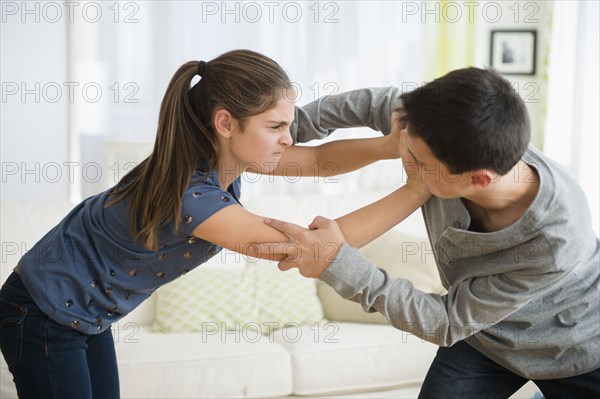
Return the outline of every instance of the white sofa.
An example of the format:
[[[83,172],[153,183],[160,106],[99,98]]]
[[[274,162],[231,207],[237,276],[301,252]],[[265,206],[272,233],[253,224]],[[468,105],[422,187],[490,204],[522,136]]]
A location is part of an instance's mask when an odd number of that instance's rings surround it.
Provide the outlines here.
[[[245,330],[229,331],[219,328],[198,332],[163,333],[152,330],[158,308],[156,294],[115,326],[113,330],[117,352],[122,398],[286,397],[293,396],[394,397],[415,397],[437,348],[433,345],[387,325],[380,314],[364,313],[359,305],[342,299],[328,287],[313,280],[302,280],[318,286],[313,291],[322,307],[324,318],[312,323],[301,325],[292,320],[285,328],[273,331],[267,335],[258,335]],[[384,266],[394,275],[410,277],[418,288],[431,291],[442,291],[418,211],[396,229],[364,248],[364,253],[379,265]],[[2,255],[1,282],[7,278],[20,255],[25,251],[72,207],[67,203],[29,203],[4,201],[1,210]],[[348,195],[276,196],[251,200],[245,203],[245,207],[259,214],[284,219],[306,226],[316,214],[336,217],[378,198],[386,193],[376,192]],[[274,269],[276,265],[252,264],[246,258],[236,264],[217,258],[196,270],[226,270],[243,273],[251,268],[257,270]],[[3,359],[0,364],[0,398],[16,397],[11,375]],[[283,299],[282,293],[262,292],[273,307]],[[219,326],[218,321],[205,320],[207,326]]]

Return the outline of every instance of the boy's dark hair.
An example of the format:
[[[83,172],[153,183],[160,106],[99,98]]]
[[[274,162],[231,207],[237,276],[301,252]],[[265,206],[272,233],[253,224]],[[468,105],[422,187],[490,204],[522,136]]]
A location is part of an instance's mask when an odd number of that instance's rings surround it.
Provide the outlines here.
[[[502,175],[506,174],[520,160],[528,145],[530,138],[530,123],[525,104],[507,80],[494,70],[470,67],[453,71],[413,91],[401,95],[410,134],[420,137],[431,149],[434,155],[447,166],[451,173],[456,174],[479,169],[490,169]]]

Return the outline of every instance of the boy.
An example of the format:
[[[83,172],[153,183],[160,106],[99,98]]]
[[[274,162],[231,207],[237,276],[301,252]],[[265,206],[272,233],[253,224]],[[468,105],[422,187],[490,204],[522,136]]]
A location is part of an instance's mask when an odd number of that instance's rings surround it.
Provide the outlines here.
[[[296,266],[304,276],[318,278],[330,285],[344,298],[361,303],[365,311],[379,311],[396,327],[439,345],[440,349],[425,379],[420,398],[508,397],[529,380],[533,380],[547,398],[569,398],[600,397],[600,260],[600,242],[592,230],[588,205],[580,187],[561,167],[529,144],[530,126],[525,106],[508,81],[492,70],[469,68],[454,71],[414,91],[400,95],[397,89],[371,89],[346,93],[310,104],[300,111],[300,118],[311,117],[317,129],[327,133],[338,127],[365,125],[388,133],[391,112],[403,107],[407,158],[402,161],[419,175],[433,196],[421,207],[442,282],[449,293],[442,296],[420,292],[407,280],[390,278],[348,245],[336,222],[318,216],[308,230],[275,220],[266,222],[288,235],[295,244],[279,247],[291,257],[279,263],[282,271]],[[337,250],[331,257],[331,243],[337,244]],[[314,242],[319,243],[319,251],[315,252]]]

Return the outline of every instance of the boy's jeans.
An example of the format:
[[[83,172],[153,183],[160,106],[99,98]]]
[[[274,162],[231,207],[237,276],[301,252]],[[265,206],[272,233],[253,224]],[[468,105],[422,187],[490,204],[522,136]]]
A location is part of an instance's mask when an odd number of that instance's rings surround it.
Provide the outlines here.
[[[119,398],[119,381],[113,340],[111,330],[98,335],[86,335],[59,324],[50,319],[38,308],[22,283],[18,274],[12,273],[0,291],[0,348],[12,374],[16,385],[18,394],[20,399],[37,398],[61,399],[66,398],[82,399],[91,398]]]
[[[513,373],[480,353],[465,342],[461,341],[450,347],[440,347],[423,384],[419,397],[421,399],[456,398],[468,399],[473,398],[481,399],[485,398],[504,399],[509,397],[528,381],[528,380]],[[600,368],[594,371],[574,377],[550,380],[533,380],[546,399],[569,398],[600,398]]]

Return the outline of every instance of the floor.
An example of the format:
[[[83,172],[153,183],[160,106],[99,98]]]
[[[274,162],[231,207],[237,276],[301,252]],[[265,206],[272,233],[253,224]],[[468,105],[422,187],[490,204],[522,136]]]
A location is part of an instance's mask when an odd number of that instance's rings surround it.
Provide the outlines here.
[[[418,397],[419,389],[418,385],[413,387],[403,387],[391,390],[376,392],[370,392],[340,395],[320,396],[315,396],[305,397],[303,398],[318,399],[344,399],[346,398],[351,399],[368,398],[373,399],[386,398],[409,399],[415,399]],[[529,382],[513,395],[509,399],[531,399],[538,390],[536,386],[531,382]],[[290,396],[286,398],[292,398],[296,396]]]

